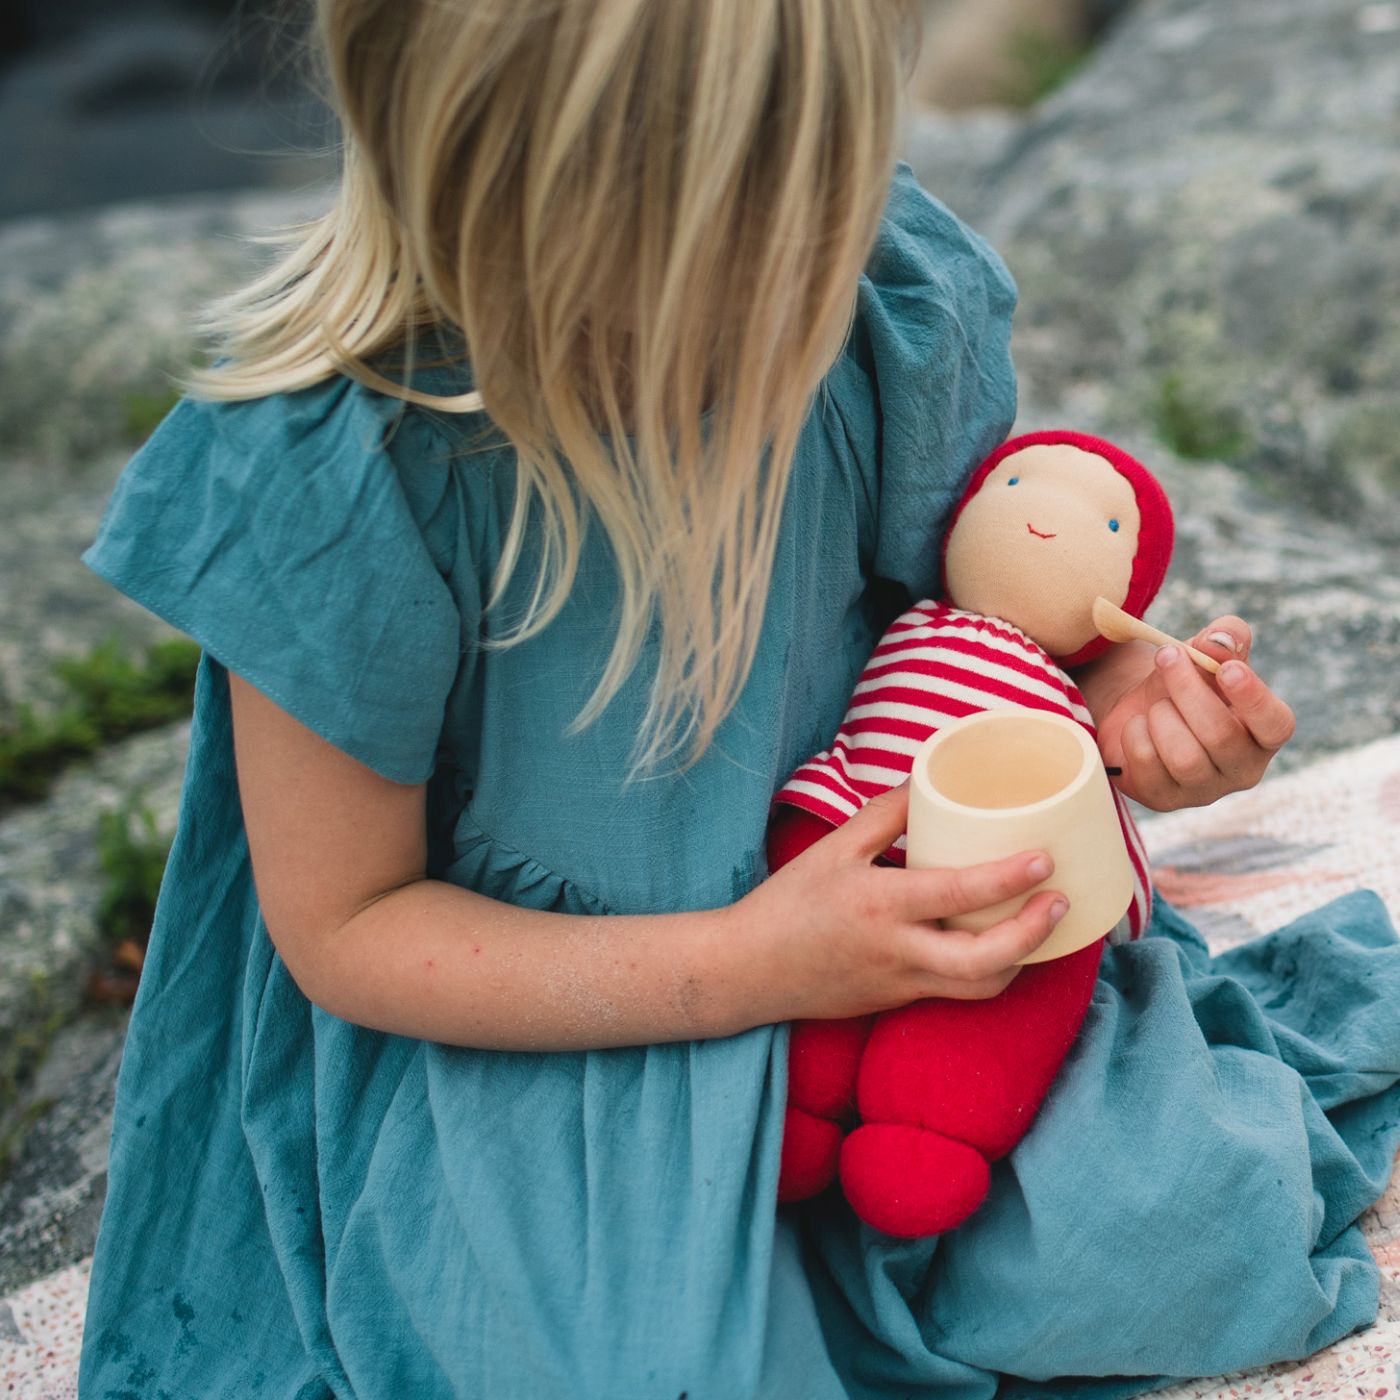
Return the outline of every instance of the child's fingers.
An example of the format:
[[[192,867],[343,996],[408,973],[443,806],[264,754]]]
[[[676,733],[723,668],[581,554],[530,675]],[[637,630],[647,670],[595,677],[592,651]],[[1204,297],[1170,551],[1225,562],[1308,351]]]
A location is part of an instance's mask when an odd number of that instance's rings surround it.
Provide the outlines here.
[[[1170,699],[1156,702],[1148,711],[1149,729],[1165,766],[1177,781],[1188,787],[1202,787],[1222,776],[1229,777],[1254,762],[1254,739],[1242,722],[1235,716],[1206,675],[1176,648],[1163,648],[1156,661]]]
[[[1185,789],[1198,790],[1210,784],[1219,782],[1221,776],[1210,755],[1172,700],[1157,701],[1147,712],[1147,724],[1152,743],[1163,766],[1174,781]]]
[[[1046,853],[1033,851],[960,869],[940,868],[902,871],[898,877],[900,893],[894,907],[900,917],[913,922],[925,922],[985,909],[1026,891],[1051,875],[1054,863]]]
[[[1034,896],[1014,915],[978,933],[961,930],[919,928],[916,937],[916,964],[932,975],[970,984],[964,990],[968,996],[988,995],[973,988],[979,980],[999,977],[1003,986],[1012,979],[1004,975],[1023,959],[1045,941],[1067,908],[1063,896],[1053,891],[1043,891]],[[957,995],[945,990],[943,995]]]
[[[1252,630],[1242,618],[1234,615],[1225,615],[1210,622],[1191,639],[1191,645],[1222,663],[1228,659],[1247,660],[1252,644]]]
[[[1257,745],[1271,755],[1291,739],[1296,729],[1296,719],[1291,708],[1268,688],[1255,672],[1242,663],[1234,662],[1222,666],[1219,681],[1222,693],[1232,712],[1247,729]]]
[[[1280,748],[1294,734],[1295,722],[1291,709],[1241,660],[1231,660],[1223,664],[1215,685],[1175,647],[1160,650],[1156,663],[1172,701],[1207,750],[1221,772],[1226,775],[1245,764],[1259,765],[1260,758]]]
[[[1169,695],[1125,723],[1121,735],[1123,777],[1120,784],[1132,797],[1157,810],[1166,811],[1215,799],[1224,792],[1254,785],[1275,753],[1292,735],[1296,724],[1292,711],[1244,663],[1232,662],[1222,666],[1217,688],[1176,649],[1164,648],[1158,655],[1158,670]]]
[[[884,852],[906,829],[909,781],[872,797],[857,813],[823,841],[826,851],[836,855],[849,855],[859,860],[870,861]]]
[[[1155,746],[1145,715],[1135,715],[1124,725],[1121,735],[1122,785],[1134,799],[1158,811],[1173,810],[1183,804],[1183,790],[1167,770]]]

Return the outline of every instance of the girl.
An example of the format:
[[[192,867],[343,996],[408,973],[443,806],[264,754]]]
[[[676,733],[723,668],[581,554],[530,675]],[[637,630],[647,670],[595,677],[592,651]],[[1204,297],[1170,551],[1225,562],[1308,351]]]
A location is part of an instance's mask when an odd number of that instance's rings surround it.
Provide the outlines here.
[[[996,1368],[1027,1376],[1240,1363],[1243,1343],[1203,1353],[1188,1323],[1161,1348],[1153,1308],[1199,1307],[1192,1281],[1128,1270],[1147,1311],[1121,1311],[1124,1197],[1112,1184],[1218,1153],[1232,1191],[1199,1272],[1260,1249],[1260,1224],[1305,1218],[1317,1125],[1295,1116],[1302,1079],[1271,1053],[1278,1081],[1245,1086],[1282,1126],[1230,1135],[1242,1108],[1224,1087],[1191,997],[1213,974],[1189,928],[1166,921],[1153,955],[1111,963],[1076,1074],[1025,1156],[1031,1175],[1000,1178],[981,1235],[894,1245],[829,1201],[775,1213],[788,1021],[999,992],[1054,922],[1053,894],[980,937],[942,932],[937,919],[1027,890],[1041,875],[1035,852],[957,876],[872,865],[904,823],[905,799],[890,794],[766,882],[760,859],[770,799],[796,761],[826,743],[883,625],[933,583],[944,518],[967,473],[1011,427],[1010,280],[993,253],[901,171],[889,183],[909,13],[891,0],[321,0],[318,23],[346,128],[345,178],[331,213],[298,233],[287,259],[214,315],[223,353],[124,474],[88,563],[205,646],[181,818],[123,1066],[83,1357],[83,1393],[223,1397],[798,1397],[993,1394]],[[1221,618],[1235,644],[1234,691],[1127,651],[1083,680],[1126,790],[1161,808],[1253,784],[1292,727],[1288,710],[1246,666],[1248,628]],[[1310,1234],[1275,1247],[1286,1325],[1245,1300],[1265,1347],[1285,1346],[1317,1291]],[[1197,1068],[1150,1090],[1171,1141],[1118,1121],[1153,1072],[1191,1042]],[[1201,1231],[1201,1206],[1186,1200],[1143,1221],[1155,1243]],[[1357,1298],[1328,1296],[1320,1335],[1356,1325]],[[1110,1173],[1069,1182],[1070,1163],[1088,1140]],[[1263,1214],[1246,1179],[1291,1172]],[[1029,1306],[992,1276],[1014,1257]],[[1070,1194],[1085,1250],[1062,1250]],[[1049,1305],[1069,1286],[1083,1327]],[[1328,976],[1360,976],[1345,955],[1333,952]]]

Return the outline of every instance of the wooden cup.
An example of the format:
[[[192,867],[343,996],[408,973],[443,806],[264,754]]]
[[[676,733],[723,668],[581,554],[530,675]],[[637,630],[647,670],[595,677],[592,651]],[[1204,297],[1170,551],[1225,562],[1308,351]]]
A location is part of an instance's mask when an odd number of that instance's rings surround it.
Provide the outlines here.
[[[983,910],[942,920],[949,927],[980,931],[1016,913],[1030,896],[1042,889],[1060,890],[1071,907],[1047,940],[1020,965],[1049,960],[1072,953],[1108,933],[1129,908],[1133,891],[1133,873],[1116,806],[1098,748],[1084,727],[1065,716],[1009,707],[977,713],[949,723],[929,737],[915,754],[911,776],[906,859],[909,867],[963,868],[1030,850],[1044,850],[1054,859],[1053,875],[1028,891]]]

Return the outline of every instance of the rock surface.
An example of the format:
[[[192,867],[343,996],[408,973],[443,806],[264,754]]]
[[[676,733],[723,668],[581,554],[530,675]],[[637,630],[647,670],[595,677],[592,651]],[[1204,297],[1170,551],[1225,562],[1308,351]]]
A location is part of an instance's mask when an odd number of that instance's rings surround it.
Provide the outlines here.
[[[83,987],[105,941],[96,922],[103,884],[95,847],[96,815],[139,793],[163,830],[173,831],[189,727],[183,724],[128,739],[63,777],[45,802],[15,810],[0,821],[0,1295],[91,1252],[102,1202],[112,1099],[127,1013],[84,1008]]]
[[[0,1185],[0,1295],[8,1294],[33,1279],[91,1254],[104,1198],[114,1085],[129,1013],[111,1007],[82,1016],[59,1033],[30,1090],[30,1102],[47,1110],[39,1116],[7,1178]]]
[[[1067,64],[1088,46],[1094,6],[1086,0],[924,0],[925,28],[918,62],[910,87],[915,100],[939,109],[968,109],[1011,100],[1023,105],[1039,94],[1035,80],[1041,66]]]
[[[194,345],[189,319],[209,299],[235,287],[270,250],[243,243],[245,236],[286,227],[320,212],[329,196],[323,191],[282,194],[260,193],[111,207],[86,216],[28,219],[0,228],[0,439],[8,453],[29,458],[52,470],[110,455],[113,442],[135,441],[153,403],[169,392],[171,374],[188,368]]]
[[[90,764],[76,767],[63,776],[45,801],[16,809],[0,821],[0,1143],[13,1148],[26,1125],[36,1120],[36,1093],[28,1083],[36,1063],[42,1063],[54,1031],[81,1010],[87,977],[107,944],[97,918],[106,878],[100,868],[95,838],[98,816],[138,796],[165,833],[174,831],[189,725],[183,724],[135,736],[111,747]]]
[[[1299,732],[1278,763],[1281,768],[1400,728],[1400,317],[1400,256],[1400,4],[1347,0],[1158,0],[1127,13],[1076,77],[1023,120],[1005,111],[915,118],[905,144],[921,180],[991,240],[1022,288],[1013,346],[1021,384],[1020,430],[1063,425],[1107,435],[1138,455],[1165,480],[1176,508],[1181,542],[1153,621],[1187,636],[1218,614],[1236,612],[1256,626],[1256,664],[1299,714]]]
[[[1274,761],[1279,772],[1293,769],[1321,755],[1400,731],[1400,560],[1387,543],[1367,538],[1348,522],[1312,516],[1304,508],[1267,497],[1229,468],[1166,458],[1140,433],[1119,434],[1117,439],[1157,471],[1176,506],[1178,538],[1172,571],[1152,611],[1152,621],[1174,635],[1188,638],[1214,617],[1234,613],[1250,621],[1256,636],[1251,662],[1295,711],[1298,732]]]
[[[1016,347],[1029,419],[1054,414],[1120,433],[1151,427],[1195,456],[1226,459],[1261,490],[1392,542],[1400,542],[1400,316],[1400,256],[1400,4],[1344,0],[1158,0],[1125,14],[1077,76],[1020,124],[925,117],[909,144],[923,181],[988,236],[1007,260],[1023,290]]]
[[[305,7],[250,6],[237,0],[124,0],[119,6],[97,0],[11,0],[0,13],[0,128],[26,136],[7,150],[5,179],[0,189],[0,219],[188,192],[241,189],[260,181],[286,188],[329,173],[334,135],[323,108],[304,84],[298,53],[308,13]]]
[[[124,457],[108,453],[101,461],[70,471],[45,470],[32,460],[9,461],[0,471],[0,519],[7,523],[0,535],[0,580],[24,580],[24,586],[0,588],[0,715],[22,701],[47,709],[68,698],[52,667],[59,658],[85,654],[107,639],[115,639],[135,654],[143,644],[176,634],[149,613],[115,594],[109,585],[81,565],[78,557],[94,538],[105,503]]]

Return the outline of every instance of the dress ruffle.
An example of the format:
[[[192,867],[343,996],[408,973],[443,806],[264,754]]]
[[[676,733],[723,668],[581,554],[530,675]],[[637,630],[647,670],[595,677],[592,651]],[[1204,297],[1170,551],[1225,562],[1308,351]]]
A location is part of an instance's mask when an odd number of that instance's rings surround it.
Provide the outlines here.
[[[1212,957],[1199,933],[1158,894],[1147,937],[1106,951],[1082,1031],[1027,1136],[993,1171],[988,1200],[966,1224],[942,1238],[897,1243],[851,1220],[835,1198],[810,1203],[804,1224],[825,1267],[817,1272],[819,1305],[834,1356],[862,1355],[848,1393],[863,1400],[915,1393],[967,1400],[1118,1400],[1188,1377],[1209,1376],[1310,1355],[1376,1318],[1380,1275],[1356,1220],[1383,1192],[1400,1140],[1400,947],[1378,896],[1364,890],[1340,898],[1271,934]],[[870,1349],[870,1334],[896,1339],[890,1349]]]
[[[540,911],[593,915],[614,913],[601,899],[575,882],[563,878],[534,858],[483,832],[467,810],[459,819],[454,830],[454,857],[442,878],[500,901]]]

